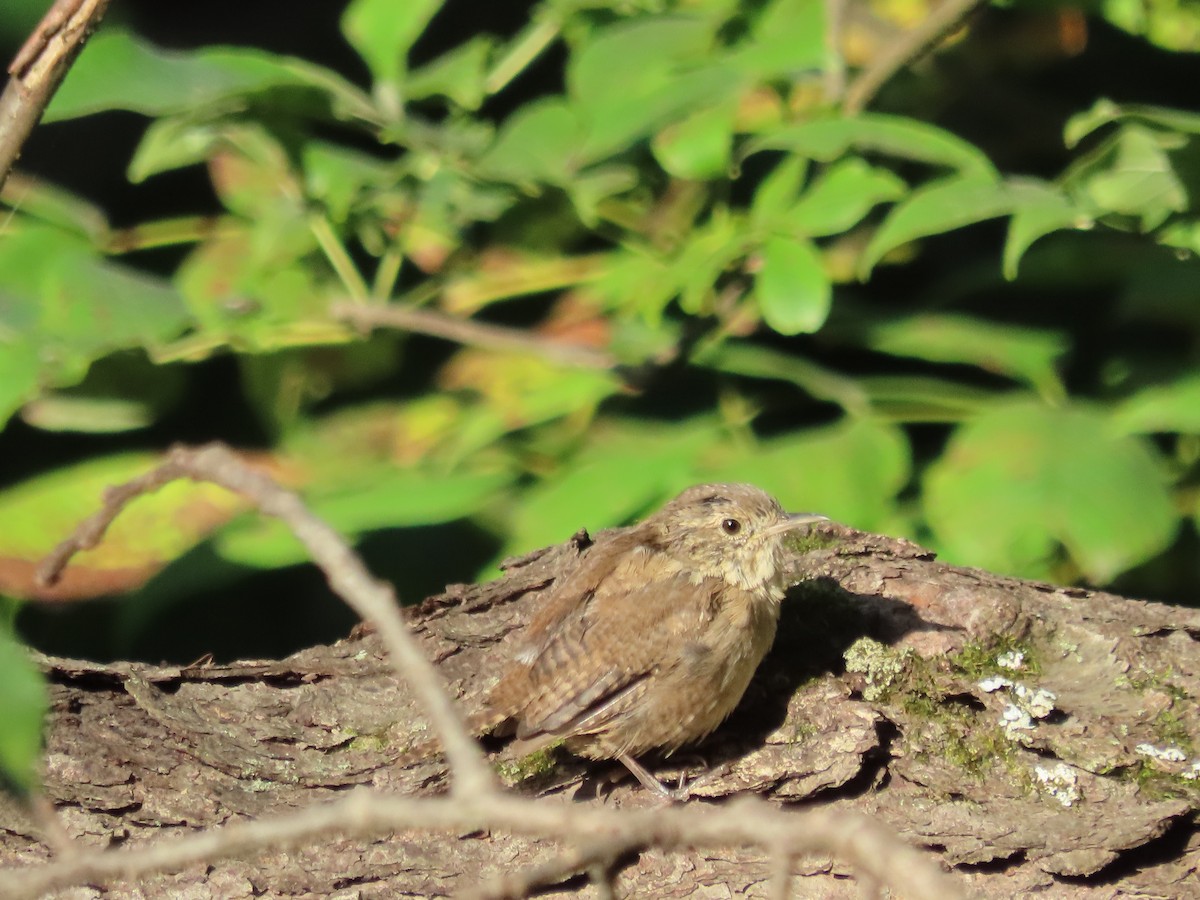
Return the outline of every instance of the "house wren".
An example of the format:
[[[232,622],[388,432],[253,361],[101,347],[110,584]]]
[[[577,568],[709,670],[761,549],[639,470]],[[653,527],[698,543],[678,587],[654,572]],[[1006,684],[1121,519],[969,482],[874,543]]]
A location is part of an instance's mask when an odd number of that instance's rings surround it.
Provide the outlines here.
[[[733,711],[774,639],[783,594],[784,534],[798,526],[825,519],[818,515],[788,515],[768,493],[747,484],[709,484],[691,487],[635,527],[588,550],[576,570],[557,583],[521,637],[515,656],[472,721],[481,734],[504,724],[515,725],[514,751],[523,755],[560,741],[573,753],[593,759],[618,759],[648,788],[667,797],[678,798],[639,764],[635,757],[653,749],[670,753],[709,734]]]

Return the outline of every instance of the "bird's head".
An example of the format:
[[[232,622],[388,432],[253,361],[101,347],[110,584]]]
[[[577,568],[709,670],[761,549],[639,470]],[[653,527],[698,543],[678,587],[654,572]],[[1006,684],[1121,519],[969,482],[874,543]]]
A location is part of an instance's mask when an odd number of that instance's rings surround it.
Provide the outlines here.
[[[782,570],[785,560],[784,536],[792,529],[827,518],[816,514],[787,514],[775,498],[755,486],[747,484],[704,484],[688,488],[645,521],[642,527],[651,529],[660,548],[694,569],[697,575],[723,579],[732,585],[751,591],[768,590],[776,599],[783,595]]]

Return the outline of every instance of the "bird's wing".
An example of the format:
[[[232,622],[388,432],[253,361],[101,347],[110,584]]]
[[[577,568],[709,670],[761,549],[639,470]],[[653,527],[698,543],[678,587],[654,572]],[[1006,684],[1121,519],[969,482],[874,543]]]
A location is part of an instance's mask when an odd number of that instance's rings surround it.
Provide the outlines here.
[[[516,716],[518,723],[517,739],[527,740],[544,735],[557,737],[601,731],[606,723],[637,703],[649,685],[649,679],[673,656],[677,656],[683,644],[699,635],[715,613],[719,584],[706,580],[695,583],[682,571],[666,577],[656,577],[651,553],[644,560],[626,560],[611,577],[600,582],[593,593],[560,620],[528,670],[525,701]]]

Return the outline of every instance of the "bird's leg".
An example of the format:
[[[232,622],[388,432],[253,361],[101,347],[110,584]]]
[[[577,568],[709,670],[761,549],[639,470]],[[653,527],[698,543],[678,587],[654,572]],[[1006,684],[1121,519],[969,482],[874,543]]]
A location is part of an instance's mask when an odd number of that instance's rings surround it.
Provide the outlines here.
[[[621,753],[616,757],[638,780],[642,785],[665,801],[670,802],[684,802],[688,797],[690,792],[681,784],[679,788],[673,790],[664,785],[635,759],[627,753]]]

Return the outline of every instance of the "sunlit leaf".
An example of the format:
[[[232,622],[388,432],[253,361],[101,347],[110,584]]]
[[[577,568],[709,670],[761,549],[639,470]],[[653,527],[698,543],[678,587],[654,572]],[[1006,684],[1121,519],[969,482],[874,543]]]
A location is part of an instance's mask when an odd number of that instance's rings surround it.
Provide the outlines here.
[[[660,132],[653,140],[652,147],[658,161],[667,172],[678,178],[701,180],[726,175],[730,160],[735,107],[730,104],[701,110]]]
[[[318,141],[306,143],[302,153],[302,164],[307,196],[320,203],[334,223],[346,222],[362,201],[364,195],[381,188],[394,187],[398,177],[393,167],[371,156],[341,146]]]
[[[26,336],[9,336],[0,331],[0,422],[4,422],[27,401],[35,397],[40,386],[40,374],[42,363],[36,341]],[[3,297],[0,295],[0,310],[3,310]],[[0,311],[0,322],[5,318]]]
[[[136,149],[127,169],[130,182],[139,183],[156,174],[203,162],[208,156],[221,133],[220,127],[207,122],[197,123],[190,115],[161,117],[150,123]]]
[[[882,352],[943,363],[962,363],[976,366],[986,371],[1023,380],[1036,387],[1060,391],[1055,367],[1058,360],[1071,346],[1067,337],[1059,333],[1008,325],[960,315],[928,314],[882,322],[869,328],[866,338],[867,345]]]
[[[1179,432],[1189,434],[1200,434],[1200,374],[1189,374],[1167,383],[1142,388],[1119,404],[1113,414],[1113,423],[1122,430],[1133,433]]]
[[[526,552],[567,539],[582,526],[593,532],[630,521],[696,480],[699,457],[718,434],[717,426],[706,420],[694,420],[675,425],[610,420],[591,432],[588,444],[576,457],[564,461],[560,471],[524,492],[521,503],[505,526],[506,543],[502,555]]]
[[[1102,0],[1099,4],[1099,11],[1110,23],[1134,35],[1141,36],[1157,46],[1173,51],[1200,51],[1200,10],[1193,4],[1178,0]]]
[[[546,99],[527,104],[505,122],[491,148],[479,161],[480,171],[491,176],[517,182],[531,181],[555,184],[568,181],[578,164],[576,158],[583,132],[583,128],[576,111],[560,99]]]
[[[715,211],[710,218],[689,232],[682,247],[668,269],[671,294],[678,293],[681,308],[692,314],[700,314],[711,309],[711,301],[721,275],[745,253],[745,240],[740,223],[736,218],[722,211]]]
[[[5,625],[0,625],[0,724],[0,771],[17,787],[27,789],[33,786],[38,761],[41,755],[43,722],[48,709],[48,695],[44,680],[25,649],[16,640]]]
[[[1047,190],[1043,198],[1030,198],[1014,211],[1010,223],[1004,248],[1003,271],[1005,279],[1013,280],[1017,277],[1020,260],[1031,245],[1039,238],[1059,230],[1089,228],[1093,225],[1091,213],[1058,192]]]
[[[1029,577],[1045,577],[1057,547],[1063,546],[1088,579],[1101,584],[1164,550],[1173,540],[1180,519],[1168,491],[1163,463],[1150,445],[1140,439],[1117,435],[1100,414],[1085,408],[1053,409],[1020,403],[986,412],[955,432],[945,453],[926,473],[923,501],[926,516],[949,563],[965,563]]]
[[[477,109],[486,96],[485,85],[485,74],[493,43],[491,39],[483,36],[476,36],[429,63],[409,73],[405,86],[407,95],[415,99],[438,95],[446,97],[464,109],[471,110]]]
[[[12,412],[22,401],[33,398],[33,385],[64,386],[80,381],[93,360],[119,349],[156,346],[184,329],[189,321],[179,295],[158,279],[107,260],[76,236],[44,226],[28,225],[5,235],[0,246],[0,349],[0,415]]]
[[[115,109],[128,110],[152,117],[193,111],[237,97],[285,87],[309,89],[326,96],[345,115],[373,116],[373,111],[361,92],[331,71],[306,62],[251,49],[214,47],[192,52],[167,52],[117,29],[106,29],[90,40],[58,90],[46,112],[44,121],[57,121]]]
[[[896,205],[875,234],[860,259],[860,275],[865,278],[884,255],[902,245],[919,238],[941,233],[1011,213],[1028,200],[1040,200],[1044,190],[1038,185],[998,181],[989,174],[971,174],[941,180],[915,190],[907,199]]]
[[[0,592],[15,597],[55,600],[75,600],[126,591],[138,586],[244,508],[243,500],[216,485],[177,481],[132,503],[115,521],[98,548],[77,554],[60,583],[47,589],[34,584],[33,573],[38,563],[57,543],[70,535],[81,521],[101,508],[105,488],[131,479],[151,469],[160,460],[151,454],[125,454],[60,468],[0,492]]]
[[[463,348],[441,371],[437,382],[445,390],[470,390],[484,396],[512,430],[574,411],[588,409],[618,389],[619,383],[613,373],[581,368],[575,369],[555,364],[528,353],[510,353]]]
[[[706,479],[752,482],[775,495],[790,511],[819,513],[864,530],[884,530],[895,518],[895,497],[910,475],[910,454],[907,440],[900,429],[867,419],[848,419],[828,427],[799,430],[750,445],[724,447],[712,454],[715,461],[701,472]]]
[[[789,227],[803,234],[814,237],[838,234],[848,230],[859,222],[877,204],[896,200],[905,194],[907,186],[903,180],[887,170],[870,166],[860,158],[852,157],[835,163],[817,180],[788,214],[786,220]]]
[[[772,149],[786,150],[825,162],[833,161],[853,149],[861,153],[878,153],[958,170],[963,177],[973,175],[997,177],[993,165],[979,149],[946,131],[911,119],[868,113],[851,118],[815,119],[807,122],[774,127],[760,133],[749,142],[744,155]]]
[[[364,59],[377,81],[397,83],[406,69],[408,50],[442,4],[442,0],[410,0],[398,4],[389,0],[354,0],[346,9],[342,18],[342,31],[350,43]]]
[[[782,334],[810,333],[819,330],[827,318],[832,302],[832,286],[825,271],[820,252],[808,240],[784,237],[770,237],[761,249],[761,267],[755,279],[754,296],[767,324]]]
[[[798,155],[787,155],[762,179],[755,191],[750,214],[751,221],[759,228],[773,228],[778,226],[785,213],[793,207],[804,184],[808,168],[808,159]]]
[[[152,364],[143,353],[119,353],[100,359],[89,368],[86,378],[78,385],[55,391],[45,391],[22,408],[21,417],[26,423],[44,430],[92,433],[113,433],[147,427],[182,397],[185,378],[180,368]]]
[[[1150,231],[1162,224],[1170,215],[1188,209],[1188,190],[1175,170],[1163,140],[1156,132],[1139,125],[1125,125],[1118,133],[1111,167],[1095,172],[1085,179],[1084,186],[1089,198],[1101,212],[1112,212],[1140,218],[1143,231]]]
[[[782,75],[791,76],[806,70],[818,70],[823,68],[827,55],[826,38],[826,4],[821,0],[775,0],[767,5],[754,24],[753,31],[742,52],[736,55],[735,60],[749,74],[766,79]]]
[[[583,159],[590,162],[622,149],[662,127],[702,109],[712,108],[735,96],[743,78],[735,68],[710,54],[713,42],[712,23],[698,17],[661,16],[615,25],[601,31],[591,41],[571,56],[567,71],[568,90],[586,131],[579,151]],[[638,60],[638,66],[629,65],[630,60]]]
[[[503,473],[465,474],[443,474],[420,469],[405,470],[376,465],[360,468],[350,480],[342,478],[334,488],[312,493],[307,499],[313,512],[346,536],[353,538],[376,529],[409,527],[447,522],[476,514],[511,481],[511,476]],[[222,531],[214,542],[217,552],[226,560],[248,566],[267,568],[298,564],[308,559],[307,553],[290,531],[278,521],[258,518],[241,522]]]
[[[798,355],[785,353],[748,342],[731,340],[708,347],[695,357],[694,362],[718,371],[755,378],[784,381],[795,385],[815,398],[836,403],[849,413],[865,415],[871,411],[869,395],[855,380],[838,374]]]

